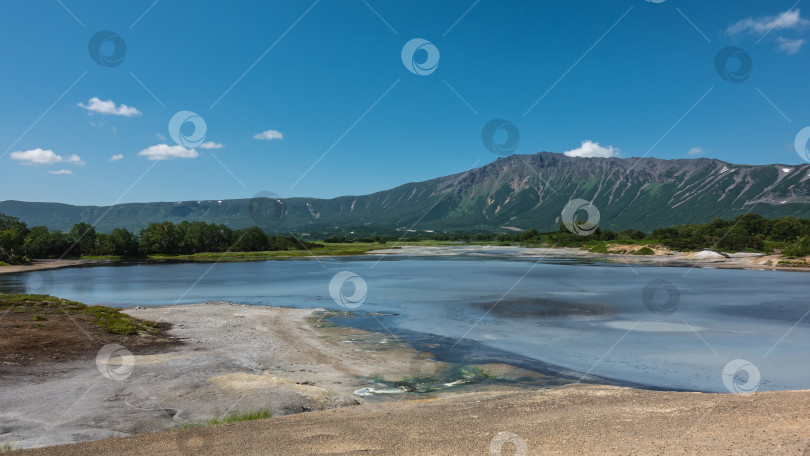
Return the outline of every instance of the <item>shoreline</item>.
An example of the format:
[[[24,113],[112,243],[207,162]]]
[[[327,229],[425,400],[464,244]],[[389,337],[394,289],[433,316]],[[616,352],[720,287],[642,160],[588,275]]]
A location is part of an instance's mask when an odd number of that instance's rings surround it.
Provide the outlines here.
[[[101,366],[96,359],[79,359],[28,366],[4,366],[9,373],[0,377],[0,418],[4,431],[0,444],[8,443],[15,449],[34,447],[30,454],[187,454],[188,442],[197,441],[208,454],[259,454],[265,448],[283,449],[283,454],[309,454],[336,449],[374,454],[459,454],[473,454],[486,450],[494,436],[506,430],[522,437],[535,451],[586,452],[599,448],[616,455],[644,447],[652,453],[680,442],[680,438],[659,438],[671,425],[691,434],[689,455],[742,446],[741,454],[755,447],[769,454],[793,454],[805,443],[796,431],[801,422],[810,429],[810,391],[759,392],[749,395],[645,390],[618,386],[574,383],[541,387],[522,382],[533,374],[542,383],[548,376],[505,364],[479,366],[498,377],[520,379],[519,383],[455,385],[431,393],[392,390],[398,379],[434,374],[446,366],[429,355],[392,336],[328,323],[334,313],[320,309],[256,306],[219,301],[195,304],[154,306],[124,309],[131,316],[173,325],[166,333],[181,343],[158,350],[141,351],[132,346],[131,363],[110,358]],[[248,422],[176,430],[184,423],[198,423],[227,413],[269,410],[274,418]],[[694,425],[710,415],[711,426],[726,430],[719,444],[716,435]],[[124,379],[105,376],[103,371],[128,366]],[[755,416],[741,430],[738,416],[745,411]],[[581,436],[584,429],[599,431],[588,435],[610,436],[606,441]],[[54,421],[54,408],[60,416]]]
[[[810,272],[810,266],[781,266],[772,263],[784,260],[780,255],[731,254],[731,258],[699,258],[700,252],[672,252],[668,254],[638,255],[615,253],[597,253],[574,247],[533,247],[486,245],[434,246],[417,246],[413,245],[392,249],[381,249],[368,252],[367,256],[412,256],[419,257],[442,256],[459,256],[463,255],[523,259],[588,259],[608,263],[672,267],[696,267],[753,270],[769,270],[803,272]]]
[[[575,247],[533,247],[467,244],[468,245],[436,246],[404,245],[393,248],[372,250],[358,254],[267,256],[227,256],[196,259],[165,257],[152,259],[114,260],[101,259],[35,260],[31,264],[0,266],[0,275],[74,267],[104,265],[178,264],[302,260],[317,260],[334,257],[344,257],[413,256],[417,257],[470,255],[474,256],[525,259],[587,259],[607,263],[671,267],[688,267],[805,272],[810,272],[810,265],[788,266],[778,264],[782,261],[790,261],[778,255],[736,253],[727,258],[720,256],[709,258],[700,258],[701,252],[678,252],[674,251],[652,255],[639,255],[616,253],[604,253],[592,252]]]
[[[326,310],[246,305],[219,301],[196,304],[141,307],[122,310],[128,315],[172,326],[163,334],[178,342],[165,347],[120,346],[121,357],[111,357],[100,364],[95,352],[68,359],[33,358],[25,363],[2,363],[0,381],[0,445],[8,443],[15,449],[63,444],[167,430],[229,414],[266,410],[277,416],[382,402],[443,397],[471,391],[499,391],[521,387],[511,384],[462,384],[426,392],[394,387],[405,378],[437,374],[448,366],[429,354],[415,350],[407,342],[382,334],[328,323]],[[534,375],[541,383],[546,376],[509,365],[481,365],[500,377],[516,379]],[[66,411],[60,419],[52,425],[54,408]]]

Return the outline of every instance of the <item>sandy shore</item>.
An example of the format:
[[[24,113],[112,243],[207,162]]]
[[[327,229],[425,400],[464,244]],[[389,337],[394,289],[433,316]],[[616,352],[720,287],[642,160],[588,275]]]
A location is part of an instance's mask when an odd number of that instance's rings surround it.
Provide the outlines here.
[[[744,253],[734,253],[728,258],[709,254],[707,259],[702,252],[656,251],[656,255],[639,255],[612,253],[607,254],[591,252],[577,248],[567,247],[550,248],[546,247],[533,248],[529,247],[467,245],[463,246],[404,246],[400,248],[375,250],[367,253],[369,255],[445,256],[469,255],[474,256],[496,256],[502,258],[586,259],[590,260],[616,263],[663,266],[728,268],[741,269],[762,269],[810,272],[810,267],[779,265],[779,262],[785,260],[781,255],[767,255]],[[624,246],[635,250],[641,246]]]
[[[38,454],[149,454],[488,454],[494,437],[519,435],[528,451],[509,454],[802,454],[810,440],[810,392],[765,392],[749,396],[647,391],[597,385],[570,385],[549,389],[520,388],[507,384],[483,386],[468,393],[445,391],[428,395],[409,393],[361,396],[356,393],[370,386],[381,387],[369,378],[397,379],[441,368],[405,344],[385,335],[329,325],[320,311],[217,303],[132,309],[126,312],[137,317],[174,324],[169,334],[183,342],[144,352],[133,346],[131,356],[5,366],[0,381],[0,442]],[[252,422],[174,430],[184,423],[196,423],[232,412],[271,410],[274,418]],[[508,378],[510,366],[490,367]]]
[[[65,446],[31,450],[31,454],[54,455],[192,455],[196,454],[283,455],[349,454],[378,455],[563,455],[576,454],[641,455],[807,455],[810,432],[810,392],[765,392],[748,396],[693,393],[655,392],[594,385],[575,385],[531,392],[487,392],[466,394],[429,401],[392,402],[308,413],[257,421],[158,433]]]
[[[10,265],[0,266],[0,274],[4,274],[24,272],[43,270],[53,269],[83,265],[96,264],[98,260],[71,260],[63,259],[61,260],[34,260],[31,264],[19,265]]]
[[[141,351],[133,346],[129,364],[120,355],[101,365],[94,358],[39,362],[32,364],[4,363],[0,380],[0,442],[21,448],[85,441],[174,428],[184,423],[201,421],[235,412],[269,410],[276,416],[393,399],[393,395],[360,397],[353,391],[372,385],[366,378],[377,375],[402,378],[407,376],[418,353],[405,344],[384,335],[330,325],[316,317],[313,310],[248,306],[224,303],[131,309],[125,312],[140,318],[174,324],[169,334],[183,342],[162,350]],[[123,369],[118,381],[103,373]]]

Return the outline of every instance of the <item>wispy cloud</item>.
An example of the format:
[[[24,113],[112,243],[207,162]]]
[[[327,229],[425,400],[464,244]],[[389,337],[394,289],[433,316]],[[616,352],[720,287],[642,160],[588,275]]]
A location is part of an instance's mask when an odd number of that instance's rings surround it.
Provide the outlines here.
[[[276,130],[267,130],[260,133],[253,135],[254,139],[263,140],[283,139],[282,133]]]
[[[81,165],[87,164],[78,156],[74,154],[67,157],[60,156],[51,150],[46,150],[39,148],[35,149],[22,151],[15,151],[10,154],[10,158],[16,160],[25,165],[50,165],[63,162]]]
[[[107,100],[102,100],[96,97],[92,97],[87,104],[79,103],[76,105],[86,110],[91,114],[96,113],[104,115],[114,115],[118,116],[131,117],[143,114],[134,107],[121,104],[117,106],[111,99]]]
[[[202,149],[221,149],[225,146],[223,144],[214,142],[212,141],[208,141],[203,143],[199,146]]]
[[[810,21],[801,17],[799,8],[783,12],[775,16],[767,16],[747,18],[739,21],[733,24],[726,29],[726,35],[733,37],[737,37],[743,35],[752,35],[759,36],[760,40],[772,32],[795,32],[799,33],[807,30],[810,26]],[[799,52],[805,43],[805,39],[799,38],[789,38],[773,35],[774,39],[777,44],[777,49],[788,54],[795,54]]]
[[[567,151],[563,154],[570,157],[597,157],[601,158],[620,157],[619,149],[611,146],[604,147],[595,142],[588,140],[582,142],[581,147]]]
[[[70,175],[74,174],[74,172],[70,170],[65,169],[61,169],[59,170],[49,170],[48,173],[54,175]]]
[[[116,155],[112,155],[109,159],[110,162],[113,162],[121,160],[125,157],[124,156],[123,154],[114,154]]]
[[[188,149],[178,145],[174,146],[170,146],[166,144],[158,144],[160,145],[151,146],[137,153],[137,155],[146,157],[149,160],[166,160],[174,158],[197,158],[199,155],[195,149]]]
[[[799,52],[805,43],[805,39],[790,39],[779,36],[777,38],[777,42],[779,49],[788,54],[795,54]]]
[[[727,28],[726,33],[731,36],[737,36],[746,33],[761,35],[770,31],[793,30],[804,30],[810,23],[810,21],[801,18],[799,9],[782,12],[776,16],[766,16],[754,18],[747,18],[733,24]]]
[[[704,150],[703,148],[699,147],[693,147],[688,151],[688,155],[703,155],[705,151]]]

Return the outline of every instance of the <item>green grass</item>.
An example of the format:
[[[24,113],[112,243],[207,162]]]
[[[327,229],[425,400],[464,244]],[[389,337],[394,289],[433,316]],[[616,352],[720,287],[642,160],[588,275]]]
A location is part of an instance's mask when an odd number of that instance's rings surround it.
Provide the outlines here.
[[[141,320],[120,312],[118,310],[102,306],[88,306],[81,303],[46,295],[0,294],[0,310],[10,310],[14,312],[28,312],[35,313],[33,321],[48,321],[48,315],[58,316],[66,313],[70,315],[88,315],[92,317],[95,324],[101,328],[112,334],[127,335],[135,335],[141,333],[157,334],[161,332],[155,323]]]
[[[633,253],[633,255],[655,255],[654,251],[650,248],[645,246]]]
[[[4,452],[13,451],[14,449],[12,445],[8,443],[3,443],[5,444],[0,445],[0,452]]]
[[[3,261],[0,261],[0,266],[9,266],[9,264]]]
[[[230,414],[220,417],[216,417],[202,422],[190,423],[185,423],[179,428],[182,429],[193,428],[198,427],[249,421],[265,419],[272,417],[272,412],[269,410],[261,410],[257,411]]]

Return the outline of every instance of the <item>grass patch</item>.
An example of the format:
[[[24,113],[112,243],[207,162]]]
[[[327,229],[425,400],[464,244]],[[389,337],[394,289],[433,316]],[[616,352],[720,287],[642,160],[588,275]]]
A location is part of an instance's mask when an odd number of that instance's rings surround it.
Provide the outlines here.
[[[230,414],[220,417],[216,417],[202,422],[190,423],[185,423],[179,428],[181,429],[194,428],[204,426],[209,426],[232,423],[257,420],[266,419],[273,416],[271,410],[261,410],[257,411]]]
[[[160,332],[156,323],[146,321],[135,318],[111,308],[102,306],[88,306],[81,303],[46,295],[28,295],[0,294],[0,310],[11,310],[16,313],[30,312],[34,314],[33,321],[46,321],[51,317],[67,314],[72,315],[87,315],[92,317],[94,323],[101,328],[112,334],[127,335],[135,335],[141,333],[159,334]]]
[[[650,248],[646,246],[645,246],[633,253],[633,255],[655,255],[655,252]]]
[[[9,266],[9,264],[3,261],[0,261],[0,266]],[[2,448],[1,446],[0,448]]]
[[[12,445],[8,443],[3,443],[5,444],[0,445],[0,452],[6,452],[13,451],[14,449]]]

